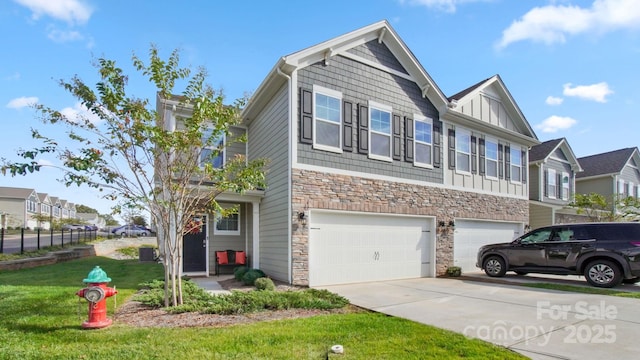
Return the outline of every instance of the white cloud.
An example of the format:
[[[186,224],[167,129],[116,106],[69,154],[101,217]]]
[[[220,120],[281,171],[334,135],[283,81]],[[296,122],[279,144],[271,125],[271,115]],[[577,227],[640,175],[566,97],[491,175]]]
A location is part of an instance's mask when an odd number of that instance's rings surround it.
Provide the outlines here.
[[[411,6],[412,5],[424,6],[428,8],[446,12],[451,13],[455,13],[458,5],[466,3],[479,2],[487,2],[492,0],[406,0]],[[401,4],[405,2],[404,0],[400,0]]]
[[[563,93],[566,96],[578,97],[584,99],[598,102],[603,103],[607,102],[606,96],[613,93],[606,82],[596,83],[598,84],[586,85],[580,85],[573,87],[571,83],[564,84],[563,87],[564,88]]]
[[[83,24],[87,22],[92,15],[93,9],[87,4],[85,0],[14,0],[15,2],[28,8],[32,11],[32,18],[36,20],[44,16],[48,16],[58,20],[64,21],[70,24]]]
[[[563,117],[554,115],[544,120],[541,124],[539,124],[535,127],[545,133],[554,133],[560,130],[564,130],[568,129],[577,124],[577,120],[569,117]]]
[[[15,80],[19,80],[21,78],[21,74],[18,72],[16,72],[6,77],[6,80],[11,80],[11,81]]]
[[[62,43],[81,40],[84,38],[80,33],[76,31],[66,30],[60,30],[54,27],[49,27],[47,37],[55,42]]]
[[[552,5],[533,8],[520,19],[513,22],[508,28],[503,31],[502,37],[496,45],[499,50],[515,42],[529,40],[546,44],[564,43],[567,36],[591,32],[598,33],[605,33],[621,29],[633,29],[640,28],[640,1],[634,0],[595,0],[590,8],[583,8],[578,6]]]
[[[45,159],[39,158],[37,161],[38,165],[48,167],[50,167],[54,165],[53,162],[50,161]]]
[[[563,103],[564,99],[562,98],[550,96],[548,96],[545,101],[546,104],[549,105],[555,106],[556,105],[560,105]]]
[[[40,100],[36,97],[19,97],[21,98],[16,98],[11,100],[6,106],[8,108],[18,109],[31,106],[35,104]]]
[[[99,117],[89,111],[85,106],[78,102],[72,107],[67,107],[59,111],[66,117],[66,118],[73,122],[79,122],[85,118],[89,120],[92,124],[97,124],[102,121]]]

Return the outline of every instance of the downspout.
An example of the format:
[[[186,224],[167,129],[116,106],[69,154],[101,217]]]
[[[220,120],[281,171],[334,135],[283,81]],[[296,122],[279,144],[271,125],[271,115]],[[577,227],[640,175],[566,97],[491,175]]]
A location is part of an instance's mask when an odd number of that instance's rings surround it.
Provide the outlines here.
[[[292,98],[294,93],[291,91],[292,81],[291,76],[284,73],[279,66],[276,69],[277,73],[287,79],[288,102],[289,106],[287,124],[288,122],[288,137],[289,141],[287,161],[287,183],[289,188],[287,192],[287,227],[288,247],[287,251],[288,271],[288,280],[289,284],[293,284],[292,273],[292,205],[291,207],[292,195],[291,183],[292,181],[292,149],[293,144],[292,135],[292,117],[294,102]]]

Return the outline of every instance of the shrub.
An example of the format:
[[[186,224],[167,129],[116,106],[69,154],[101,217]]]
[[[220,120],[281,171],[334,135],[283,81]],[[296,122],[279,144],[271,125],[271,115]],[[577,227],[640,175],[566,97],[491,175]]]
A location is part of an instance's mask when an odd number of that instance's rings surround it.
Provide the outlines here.
[[[446,274],[451,277],[457,277],[461,276],[461,268],[457,266],[450,266],[452,267],[448,267],[446,271]]]
[[[266,277],[262,277],[255,280],[255,285],[257,290],[266,291],[274,291],[276,287],[274,283],[271,279]]]
[[[249,269],[242,277],[242,282],[246,285],[254,285],[256,279],[261,278],[266,276],[264,272],[258,269]]]
[[[234,270],[234,276],[237,281],[242,281],[242,279],[244,275],[249,269],[247,266],[239,266],[241,267],[236,267]]]

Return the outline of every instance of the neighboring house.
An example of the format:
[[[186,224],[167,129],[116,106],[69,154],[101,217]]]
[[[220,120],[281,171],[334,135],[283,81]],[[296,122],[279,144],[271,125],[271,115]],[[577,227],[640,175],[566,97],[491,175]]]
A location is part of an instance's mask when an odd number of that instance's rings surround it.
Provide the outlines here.
[[[205,263],[193,273],[212,273],[213,250],[247,250],[252,267],[260,268],[272,278],[300,285],[320,285],[442,275],[449,266],[458,265],[465,271],[474,271],[477,248],[485,243],[507,241],[522,233],[528,218],[527,150],[539,141],[499,76],[493,76],[449,98],[445,96],[397,34],[385,20],[281,58],[254,93],[242,114],[248,137],[246,153],[249,158],[269,158],[268,189],[251,197],[224,194],[216,200],[241,204],[240,217],[223,222],[220,228],[211,219],[202,223],[216,228],[201,235],[207,246]],[[158,98],[160,111],[168,114],[175,104]],[[187,252],[185,236],[185,264],[195,255]]]
[[[21,227],[33,229],[39,226],[38,221],[33,217],[40,212],[39,204],[40,200],[37,192],[33,189],[9,187],[0,187],[0,210],[5,216],[3,227]]]
[[[62,219],[62,204],[61,200],[57,197],[50,196],[50,200],[52,208],[52,216],[54,221]]]
[[[640,198],[640,155],[637,147],[626,148],[604,153],[578,158],[578,160],[584,171],[578,174],[576,178],[576,194],[582,194],[597,193],[606,197],[612,204],[612,210],[615,211],[616,204],[615,200],[628,197]]]
[[[574,200],[576,185],[576,174],[581,173],[582,169],[566,138],[560,138],[547,141],[532,147],[529,152],[529,172],[530,176],[529,187],[529,227],[533,229],[558,223],[572,222],[576,215],[574,209],[566,207]]]
[[[94,213],[76,213],[76,218],[83,220],[86,224],[90,225],[94,225],[98,227],[99,229],[103,229],[106,228],[106,223],[105,219],[98,214]]]
[[[51,228],[51,224],[53,219],[52,216],[52,208],[50,199],[47,193],[38,193],[39,203],[38,209],[42,219],[46,219],[46,221],[42,220],[38,226],[42,228],[48,230]]]

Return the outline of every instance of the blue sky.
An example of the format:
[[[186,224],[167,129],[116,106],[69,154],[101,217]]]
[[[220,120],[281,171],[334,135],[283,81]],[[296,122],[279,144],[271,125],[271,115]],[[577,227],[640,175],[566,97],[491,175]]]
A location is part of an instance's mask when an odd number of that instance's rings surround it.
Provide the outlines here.
[[[449,96],[495,74],[499,74],[541,141],[565,137],[578,157],[629,147],[638,146],[640,93],[638,69],[640,62],[640,0],[551,0],[547,1],[481,0],[427,0],[223,1],[195,0],[180,2],[156,1],[40,0],[11,0],[0,2],[0,26],[3,55],[0,59],[0,119],[3,131],[0,157],[14,159],[17,148],[33,146],[29,128],[36,127],[46,134],[62,136],[60,129],[44,127],[27,105],[36,101],[67,112],[82,111],[71,97],[57,85],[57,81],[77,74],[89,84],[95,84],[97,74],[91,62],[100,57],[114,59],[129,73],[131,89],[137,97],[153,99],[155,90],[131,70],[131,54],[145,59],[151,43],[158,45],[165,58],[173,49],[180,49],[184,65],[207,67],[210,73],[209,84],[224,91],[229,102],[255,90],[278,58],[383,19],[387,19],[444,93]],[[0,186],[28,187],[96,208],[103,213],[109,212],[110,202],[100,199],[96,191],[78,187],[67,188],[55,181],[61,175],[57,170],[49,169],[26,177],[0,176]],[[56,163],[56,158],[41,158],[41,162]]]

